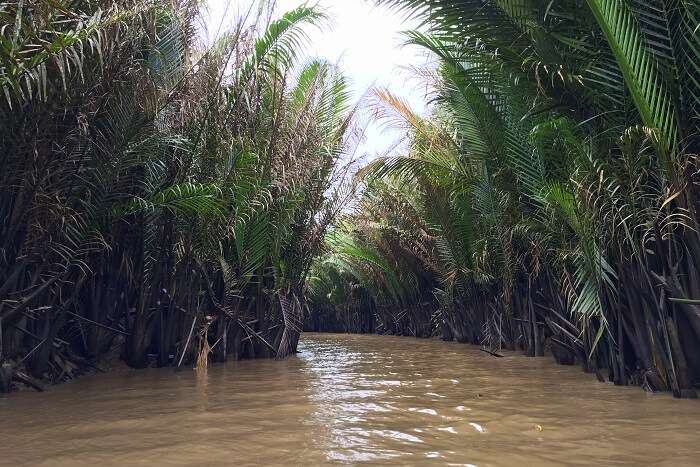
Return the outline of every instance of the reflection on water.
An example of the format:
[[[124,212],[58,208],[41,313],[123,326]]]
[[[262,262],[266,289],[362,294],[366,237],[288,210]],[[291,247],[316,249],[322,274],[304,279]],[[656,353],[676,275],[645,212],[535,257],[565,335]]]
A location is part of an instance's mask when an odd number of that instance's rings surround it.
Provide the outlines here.
[[[246,361],[211,367],[207,372],[161,370],[123,371],[90,377],[54,388],[46,394],[21,393],[0,399],[0,465],[92,466],[153,465],[317,465],[329,464],[505,466],[520,465],[630,465],[691,466],[700,463],[700,401],[677,401],[666,395],[649,395],[637,388],[623,388],[602,384],[575,368],[557,366],[548,359],[529,359],[515,355],[497,359],[462,344],[394,337],[330,335],[304,335],[299,356],[285,361]]]

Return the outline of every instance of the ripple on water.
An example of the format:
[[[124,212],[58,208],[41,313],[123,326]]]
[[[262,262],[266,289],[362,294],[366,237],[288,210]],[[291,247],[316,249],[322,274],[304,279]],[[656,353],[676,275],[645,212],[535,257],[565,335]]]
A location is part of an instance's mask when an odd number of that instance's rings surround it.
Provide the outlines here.
[[[475,422],[469,422],[469,425],[474,428],[477,432],[482,433],[486,433],[486,429],[481,425]]]
[[[410,407],[408,410],[411,412],[415,412],[417,413],[433,415],[437,416],[438,412],[434,409],[426,408],[420,408]]]
[[[0,464],[16,466],[53,465],[57,466],[186,465],[229,465],[234,458],[238,464],[287,465],[323,465],[332,464],[495,466],[528,465],[632,465],[696,466],[700,453],[700,401],[677,401],[666,395],[649,396],[637,388],[623,388],[602,384],[577,368],[556,366],[550,359],[530,359],[511,354],[497,360],[467,345],[387,336],[305,335],[300,344],[300,356],[283,361],[246,361],[212,366],[205,376],[161,370],[126,371],[84,378],[41,394],[23,393],[0,398]]]

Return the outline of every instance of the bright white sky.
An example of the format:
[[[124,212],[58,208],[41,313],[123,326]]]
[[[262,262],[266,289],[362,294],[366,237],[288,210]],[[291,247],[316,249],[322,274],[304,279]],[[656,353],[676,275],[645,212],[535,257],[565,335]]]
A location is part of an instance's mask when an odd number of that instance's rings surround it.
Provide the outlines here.
[[[385,87],[408,102],[412,108],[420,113],[425,111],[425,88],[406,67],[425,65],[426,57],[423,52],[413,47],[402,46],[401,31],[417,27],[416,23],[384,7],[377,7],[369,0],[318,0],[317,4],[329,14],[331,22],[320,31],[309,29],[311,39],[308,54],[310,58],[320,58],[339,65],[351,82],[355,98],[359,100],[371,87]],[[244,13],[252,0],[207,0],[209,15],[207,26],[209,36],[215,36],[221,22],[223,31],[231,29],[235,17]],[[373,158],[386,152],[400,136],[396,130],[387,129],[369,120],[364,141],[358,149],[360,155]],[[314,4],[314,1],[294,0],[277,0],[277,16],[304,3]]]

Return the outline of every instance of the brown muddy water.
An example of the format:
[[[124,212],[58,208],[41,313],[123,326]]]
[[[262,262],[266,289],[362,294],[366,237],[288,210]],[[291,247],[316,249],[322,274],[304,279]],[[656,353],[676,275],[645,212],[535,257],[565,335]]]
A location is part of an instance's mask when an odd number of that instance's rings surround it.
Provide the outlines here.
[[[123,371],[89,377],[51,389],[46,394],[18,393],[0,398],[0,465],[93,466],[160,465],[320,465],[333,464],[501,466],[592,465],[700,466],[700,401],[674,400],[668,395],[648,395],[638,388],[604,385],[575,367],[559,367],[548,358],[530,359],[514,354],[498,359],[463,344],[395,337],[305,334],[300,345],[301,354],[285,361],[244,361],[211,367],[206,375],[162,369]]]

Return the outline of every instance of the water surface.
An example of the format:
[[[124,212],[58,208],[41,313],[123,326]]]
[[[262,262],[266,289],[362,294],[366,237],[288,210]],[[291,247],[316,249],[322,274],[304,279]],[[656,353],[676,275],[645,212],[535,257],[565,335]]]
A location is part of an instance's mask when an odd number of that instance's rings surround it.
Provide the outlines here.
[[[648,395],[638,388],[604,385],[575,367],[560,367],[547,358],[532,359],[513,354],[499,359],[462,344],[394,337],[306,334],[302,339],[299,356],[283,361],[244,361],[211,367],[205,376],[191,371],[176,373],[169,369],[127,370],[84,378],[52,389],[44,394],[24,392],[0,398],[0,465],[92,466],[159,465],[325,465],[330,464],[503,466],[568,465],[621,465],[700,466],[700,401],[674,400],[668,395]]]

